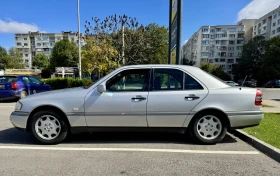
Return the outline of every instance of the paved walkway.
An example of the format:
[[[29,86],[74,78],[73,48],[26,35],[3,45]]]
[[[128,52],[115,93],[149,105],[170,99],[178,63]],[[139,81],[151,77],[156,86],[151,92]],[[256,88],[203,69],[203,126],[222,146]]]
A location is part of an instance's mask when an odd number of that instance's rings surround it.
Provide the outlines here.
[[[280,101],[270,100],[263,100],[262,104],[264,105],[262,106],[270,106],[268,107],[263,107],[263,111],[266,112],[276,113],[280,113]]]

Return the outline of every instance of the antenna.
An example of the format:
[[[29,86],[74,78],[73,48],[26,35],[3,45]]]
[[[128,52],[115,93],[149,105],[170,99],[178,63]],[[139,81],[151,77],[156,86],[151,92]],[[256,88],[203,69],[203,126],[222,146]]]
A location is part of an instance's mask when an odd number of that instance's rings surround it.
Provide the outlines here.
[[[247,74],[245,78],[243,81],[242,86],[241,84],[240,91],[243,86],[247,78]]]

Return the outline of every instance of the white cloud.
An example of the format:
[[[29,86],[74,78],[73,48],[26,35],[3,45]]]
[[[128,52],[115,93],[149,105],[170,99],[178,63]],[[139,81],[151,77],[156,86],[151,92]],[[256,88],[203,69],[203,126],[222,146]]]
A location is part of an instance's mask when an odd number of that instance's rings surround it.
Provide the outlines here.
[[[0,33],[26,33],[30,31],[33,32],[40,31],[38,26],[35,24],[22,23],[20,22],[14,21],[8,18],[5,20],[1,20],[0,18]]]
[[[239,10],[238,17],[238,21],[242,20],[243,19],[257,19],[263,16],[271,11],[275,9],[280,5],[280,1],[278,0],[252,0],[251,3],[250,3],[246,6],[240,11]]]
[[[189,41],[187,40],[185,40],[184,43],[185,44]]]

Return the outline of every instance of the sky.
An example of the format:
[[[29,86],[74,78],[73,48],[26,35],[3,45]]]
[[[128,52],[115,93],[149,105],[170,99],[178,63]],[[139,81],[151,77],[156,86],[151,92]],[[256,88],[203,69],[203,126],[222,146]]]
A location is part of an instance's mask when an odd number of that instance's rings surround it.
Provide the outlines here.
[[[29,31],[37,31],[53,33],[59,33],[62,31],[78,31],[77,14],[77,0],[11,0],[5,1],[3,0],[0,12],[0,46],[7,49],[15,45],[14,36],[15,33],[26,33]],[[210,25],[222,25],[235,24],[242,19],[246,19],[259,18],[272,10],[276,9],[280,4],[280,0],[192,0],[183,0],[182,19],[182,44],[190,38],[201,26]],[[83,34],[85,30],[84,26],[86,20],[90,21],[93,17],[97,17],[103,19],[107,16],[115,14],[120,15],[126,14],[127,16],[136,17],[140,24],[146,25],[150,23],[156,23],[162,26],[168,27],[169,21],[169,0],[80,0],[81,31]]]

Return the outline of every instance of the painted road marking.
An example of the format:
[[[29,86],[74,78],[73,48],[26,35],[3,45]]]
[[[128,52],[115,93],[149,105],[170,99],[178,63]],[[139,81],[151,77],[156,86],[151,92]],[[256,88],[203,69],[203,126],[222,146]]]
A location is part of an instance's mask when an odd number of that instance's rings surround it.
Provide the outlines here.
[[[16,106],[0,106],[0,108],[14,107],[13,108]]]
[[[0,149],[5,149],[24,150],[45,150],[64,151],[111,151],[115,152],[113,151],[141,152],[155,152],[174,153],[185,153],[204,154],[219,154],[238,155],[256,155],[261,154],[257,151],[221,151],[193,150],[188,150],[168,149],[155,149],[135,148],[82,148],[54,147],[41,147],[23,146],[0,146]]]

